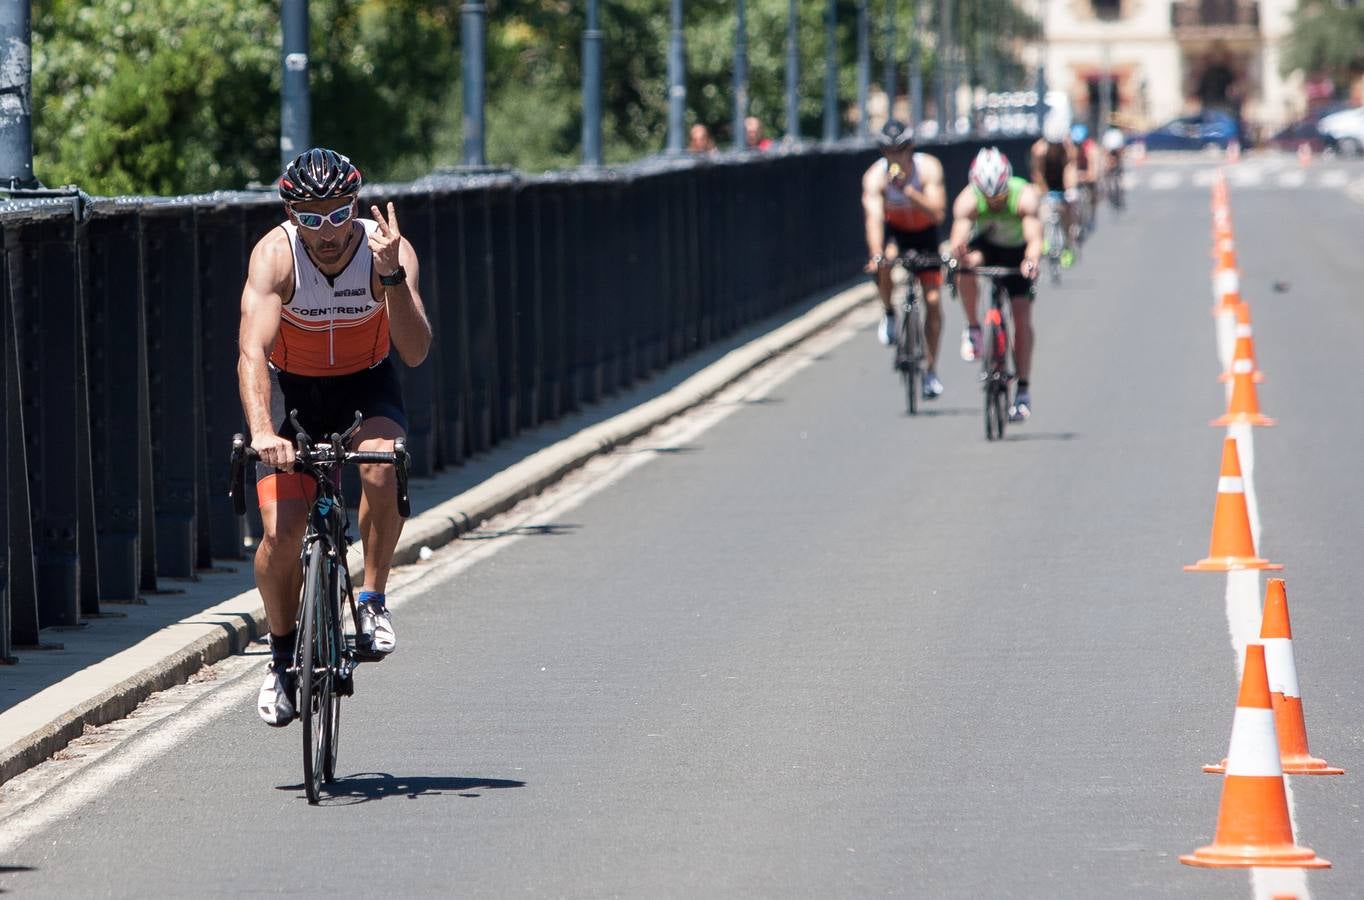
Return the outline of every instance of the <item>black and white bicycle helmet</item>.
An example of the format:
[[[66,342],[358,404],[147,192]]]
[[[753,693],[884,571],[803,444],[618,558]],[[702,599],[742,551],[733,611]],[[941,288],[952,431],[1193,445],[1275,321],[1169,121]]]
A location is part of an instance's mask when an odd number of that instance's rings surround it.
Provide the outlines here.
[[[289,163],[278,182],[279,195],[285,202],[299,202],[347,197],[358,193],[363,182],[360,170],[345,156],[327,148],[312,148],[302,153]]]

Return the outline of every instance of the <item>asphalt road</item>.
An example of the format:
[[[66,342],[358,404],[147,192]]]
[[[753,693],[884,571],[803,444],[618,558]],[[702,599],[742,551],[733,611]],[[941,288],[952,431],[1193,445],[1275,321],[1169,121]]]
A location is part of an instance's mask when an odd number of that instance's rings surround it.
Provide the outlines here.
[[[910,419],[868,314],[765,374],[767,379],[614,456],[507,525],[439,554],[396,612],[400,649],[390,661],[360,670],[357,697],[346,706],[339,783],[320,809],[302,800],[299,729],[267,730],[251,709],[261,661],[240,662],[186,706],[51,792],[54,804],[103,765],[106,780],[0,843],[0,889],[23,897],[329,895],[359,890],[402,896],[651,897],[1252,897],[1247,872],[1190,870],[1175,859],[1212,838],[1222,782],[1198,768],[1225,755],[1237,684],[1221,576],[1180,571],[1205,554],[1223,432],[1206,424],[1224,408],[1210,308],[1208,191],[1184,174],[1179,189],[1135,186],[1127,215],[1105,219],[1076,269],[1038,300],[1033,420],[996,445],[984,441],[974,369],[955,357],[960,312],[949,312],[943,398]],[[1364,871],[1358,780],[1364,769],[1361,593],[1355,549],[1364,494],[1359,348],[1364,345],[1362,211],[1337,187],[1267,181],[1231,190],[1244,294],[1254,309],[1263,408],[1281,424],[1255,434],[1255,482],[1266,556],[1284,563],[1313,752],[1349,770],[1344,778],[1291,778],[1298,838],[1336,865],[1305,880],[1314,898],[1355,896]]]

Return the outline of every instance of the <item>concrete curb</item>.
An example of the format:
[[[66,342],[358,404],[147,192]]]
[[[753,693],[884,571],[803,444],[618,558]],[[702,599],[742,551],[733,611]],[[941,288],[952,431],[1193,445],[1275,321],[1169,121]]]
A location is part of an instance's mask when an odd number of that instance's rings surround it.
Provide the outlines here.
[[[87,729],[122,718],[153,693],[186,681],[199,669],[243,650],[267,631],[264,612],[258,593],[252,589],[159,631],[130,648],[82,670],[0,714],[0,784],[51,757]],[[875,296],[872,286],[863,282],[838,293],[794,320],[738,348],[660,396],[536,452],[459,495],[407,521],[395,555],[395,565],[415,562],[422,547],[437,548],[538,492],[591,459],[637,437],[710,398],[742,376],[836,322]],[[363,577],[361,550],[354,546],[347,560],[353,577]]]

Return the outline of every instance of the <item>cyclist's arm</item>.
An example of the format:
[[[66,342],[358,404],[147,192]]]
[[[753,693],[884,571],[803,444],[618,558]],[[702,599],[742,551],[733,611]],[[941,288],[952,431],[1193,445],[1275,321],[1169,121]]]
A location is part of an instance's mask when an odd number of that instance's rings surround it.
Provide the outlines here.
[[[406,274],[403,284],[386,286],[379,283],[377,270],[373,277],[373,285],[386,302],[388,310],[391,341],[405,365],[416,367],[426,358],[432,339],[432,331],[418,290],[419,278],[419,264],[414,248],[404,236],[399,247],[399,261]]]
[[[1040,207],[1040,198],[1036,189],[1030,187],[1024,189],[1019,201],[1018,209],[1025,241],[1024,259],[1032,261],[1035,267],[1042,254],[1043,240],[1043,228],[1039,213]]]
[[[253,248],[241,302],[238,373],[240,398],[253,444],[262,453],[263,461],[273,464],[292,462],[292,448],[285,443],[287,459],[266,458],[264,443],[274,443],[275,427],[270,415],[270,384],[267,362],[279,333],[282,307],[287,293],[292,290],[292,254],[287,238],[281,230],[274,229]]]
[[[1045,188],[1044,170],[1045,158],[1045,142],[1039,141],[1032,146],[1030,153],[1030,182],[1040,188]]]
[[[977,205],[974,188],[968,186],[958,195],[953,204],[953,222],[949,242],[952,254],[959,259],[964,258],[977,218]]]
[[[936,224],[940,225],[945,219],[946,199],[943,171],[940,161],[930,156],[921,157],[919,168],[922,186],[922,190],[914,190],[906,186],[906,194],[912,202],[931,216]]]
[[[1063,171],[1063,188],[1068,192],[1073,190],[1077,187],[1079,182],[1078,173],[1078,165],[1077,158],[1079,149],[1070,144],[1066,161]]]
[[[884,206],[885,175],[881,170],[879,165],[874,165],[863,175],[862,186],[862,201],[865,217],[865,235],[868,251],[868,258],[873,259],[884,254],[885,233]]]

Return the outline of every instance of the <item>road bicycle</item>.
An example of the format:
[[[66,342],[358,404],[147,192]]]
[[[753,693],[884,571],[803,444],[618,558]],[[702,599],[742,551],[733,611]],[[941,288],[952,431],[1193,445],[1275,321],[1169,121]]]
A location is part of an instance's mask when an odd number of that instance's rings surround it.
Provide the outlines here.
[[[1059,191],[1049,191],[1047,195],[1048,201],[1047,217],[1044,224],[1044,243],[1051,282],[1055,286],[1061,281],[1062,257],[1067,247],[1066,232],[1063,222],[1063,212],[1065,201],[1064,193]]]
[[[981,355],[982,369],[980,377],[984,396],[985,437],[990,441],[1002,440],[1008,418],[1008,405],[1009,385],[1015,378],[1011,357],[1012,351],[1010,306],[1010,295],[1003,278],[1022,274],[1020,268],[995,266],[959,267],[954,262],[949,264],[949,271],[953,273],[953,291],[957,291],[956,279],[964,275],[990,278],[990,306],[985,315]]]
[[[1104,195],[1114,210],[1120,210],[1124,208],[1125,200],[1123,181],[1123,169],[1120,157],[1117,161],[1110,160],[1103,174],[1103,183]]]
[[[923,381],[926,370],[926,340],[923,321],[925,300],[922,287],[917,276],[922,273],[939,271],[943,265],[943,259],[936,255],[920,254],[912,251],[900,255],[894,260],[882,264],[887,268],[902,268],[908,275],[908,283],[903,290],[902,313],[897,333],[894,367],[900,374],[906,393],[906,410],[909,415],[916,415],[922,395]]]
[[[334,782],[339,743],[341,698],[354,694],[353,673],[361,661],[378,661],[386,658],[369,648],[355,626],[359,622],[347,561],[350,521],[341,489],[341,467],[348,464],[384,464],[394,466],[399,513],[405,518],[411,514],[408,493],[409,456],[402,438],[395,441],[393,452],[345,450],[363,421],[357,410],[353,424],[342,434],[333,433],[327,441],[315,443],[297,421],[297,410],[291,410],[289,420],[297,435],[295,471],[310,477],[316,486],[301,547],[300,560],[304,573],[302,595],[296,623],[298,638],[290,673],[297,683],[297,715],[302,719],[305,790],[309,804],[318,804],[323,784]],[[244,475],[247,462],[260,458],[240,433],[233,437],[231,461],[231,494],[237,516],[245,513]]]

